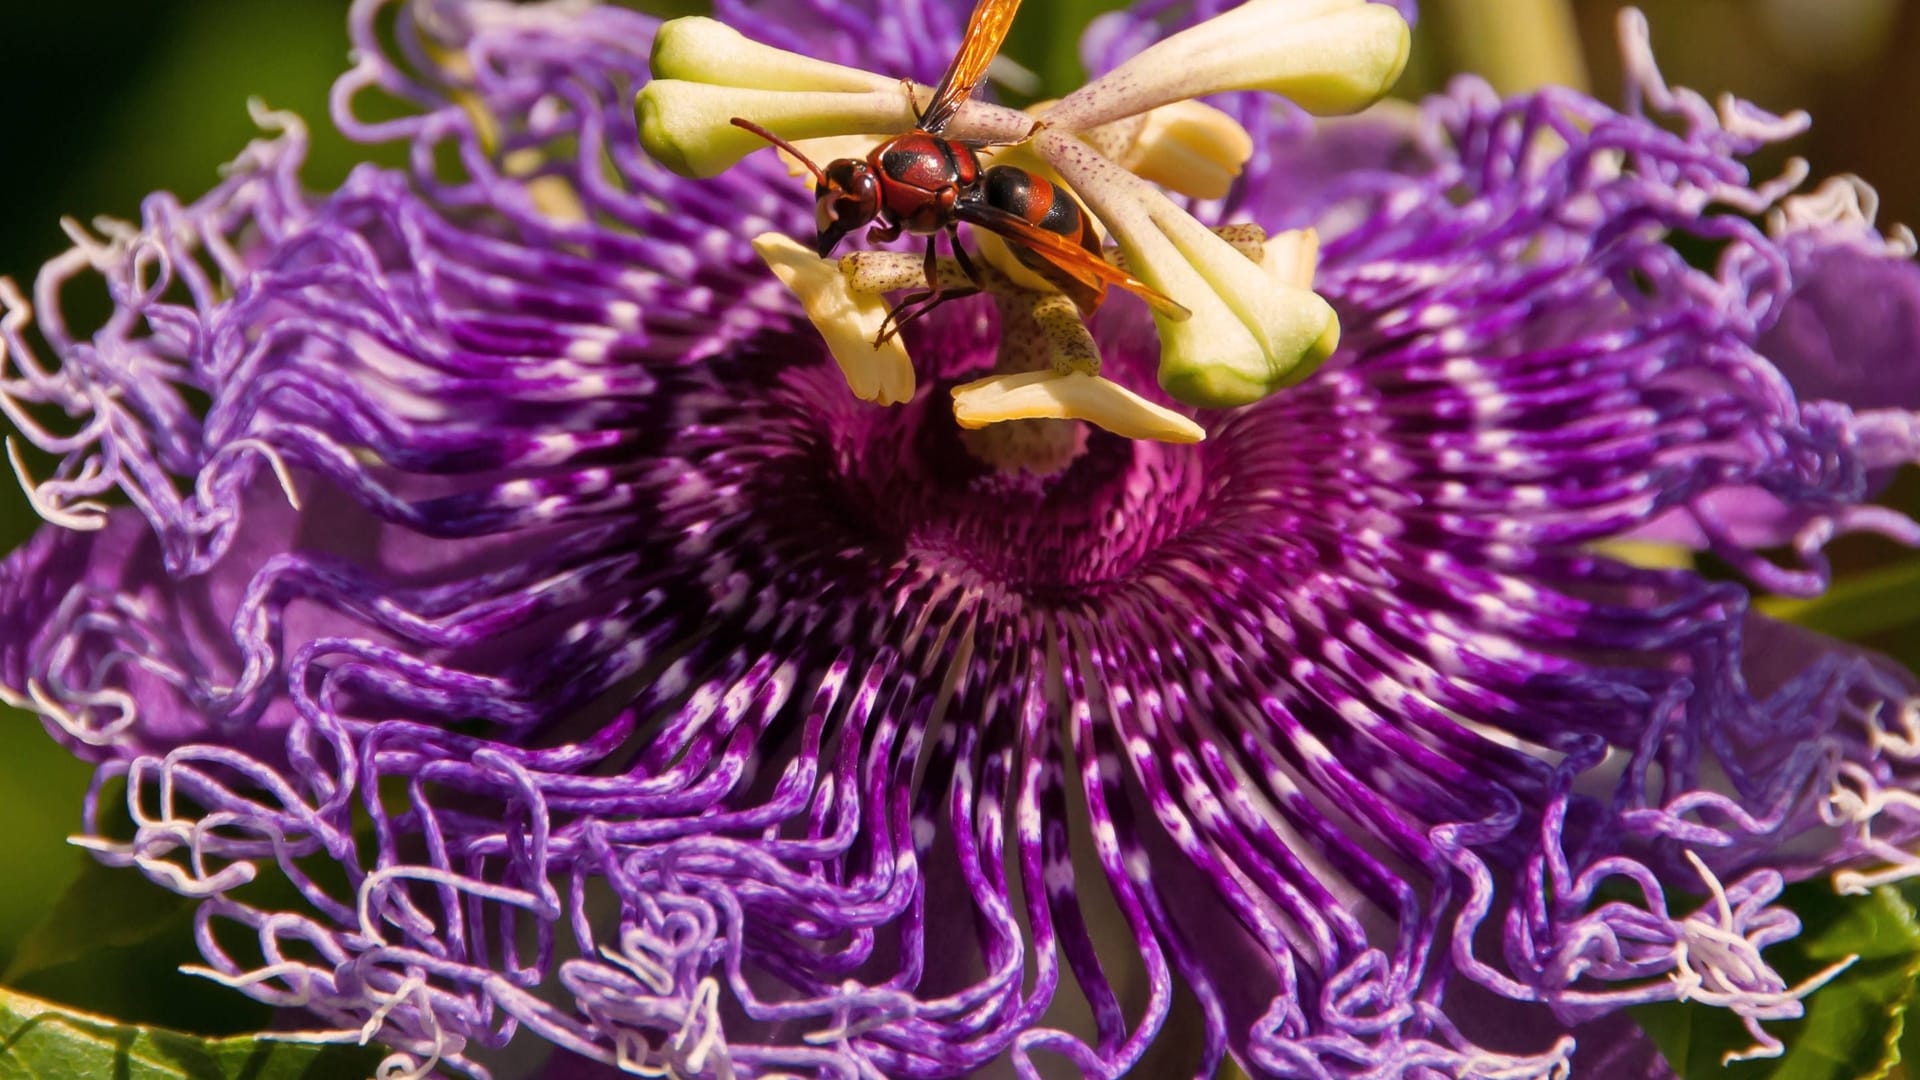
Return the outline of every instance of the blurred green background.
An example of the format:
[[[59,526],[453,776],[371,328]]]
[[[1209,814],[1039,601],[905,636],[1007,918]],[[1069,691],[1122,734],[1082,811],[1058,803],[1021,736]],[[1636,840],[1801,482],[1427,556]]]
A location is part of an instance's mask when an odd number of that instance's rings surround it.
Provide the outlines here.
[[[244,104],[251,95],[307,115],[317,136],[307,180],[316,188],[336,184],[365,152],[346,143],[324,122],[328,86],[347,61],[343,0],[69,0],[56,4],[6,0],[0,98],[6,107],[5,167],[0,167],[0,272],[28,286],[38,263],[66,247],[60,216],[137,218],[144,193],[163,188],[191,197],[216,181],[217,169],[255,135]],[[88,863],[62,839],[78,827],[78,803],[88,774],[19,713],[0,722],[0,793],[11,816],[0,859],[0,981],[119,1016],[214,1033],[263,1027],[267,1015],[222,989],[172,974],[172,966],[193,959],[184,907],[125,873],[105,885],[81,872]],[[1728,89],[1775,109],[1805,107],[1816,115],[1815,131],[1790,149],[1813,160],[1815,176],[1855,171],[1879,186],[1888,221],[1920,222],[1920,142],[1912,136],[1920,94],[1920,3],[1906,0],[1647,0],[1656,47],[1670,80],[1712,93]],[[1513,84],[1585,68],[1600,96],[1617,101],[1619,84],[1611,0],[1583,0],[1562,11],[1583,36],[1579,62],[1528,40],[1508,41],[1514,10],[1552,14],[1551,0],[1442,0],[1428,4],[1405,92],[1439,87],[1452,69],[1496,63],[1498,80]],[[1035,0],[1023,13],[1008,52],[1062,89],[1076,77],[1071,28],[1111,0]],[[79,941],[50,914],[67,889],[83,910],[134,897],[158,931],[130,941]],[[0,476],[0,551],[20,543],[36,523],[10,479]],[[1893,556],[1868,544],[1850,559],[1865,566]],[[1892,648],[1905,638],[1882,628],[1874,643]]]

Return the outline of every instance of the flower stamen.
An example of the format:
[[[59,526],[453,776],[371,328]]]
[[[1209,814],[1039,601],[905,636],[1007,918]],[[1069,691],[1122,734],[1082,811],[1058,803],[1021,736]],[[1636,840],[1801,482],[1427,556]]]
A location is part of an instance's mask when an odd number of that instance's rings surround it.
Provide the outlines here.
[[[730,122],[733,117],[745,117],[792,141],[884,131],[910,131],[916,123],[915,100],[929,98],[933,90],[909,82],[905,93],[899,79],[818,60],[754,41],[715,19],[693,16],[662,23],[656,35],[650,62],[654,77],[636,97],[642,145],[655,158],[683,176],[715,177],[766,143]],[[1020,112],[972,100],[963,106],[946,133],[950,137],[993,143],[1016,143],[1032,129],[1033,120]]]
[[[1174,302],[1155,314],[1164,348],[1158,382],[1173,396],[1190,404],[1219,408],[1247,404],[1310,374],[1338,343],[1338,321],[1294,266],[1262,274],[1143,178],[1160,179],[1191,195],[1223,196],[1253,149],[1247,133],[1227,115],[1190,99],[1230,89],[1278,91],[1320,114],[1356,110],[1378,99],[1399,76],[1410,48],[1410,30],[1397,11],[1365,0],[1254,0],[1158,43],[1044,111],[1038,124],[1013,111],[971,101],[938,135],[997,144],[1031,143],[1034,152],[1083,198],[1151,288]],[[755,42],[714,20],[693,18],[662,25],[651,58],[655,78],[639,97],[643,145],[674,171],[697,177],[714,176],[760,145],[753,124],[789,141],[911,129],[918,124],[919,87],[889,96],[887,77],[807,58]],[[995,401],[1055,410],[1098,400],[1138,415],[1135,395],[1025,394],[1040,381],[994,385]],[[1018,282],[1026,275],[1002,261],[1002,268]],[[846,371],[850,361],[837,346],[833,351]]]
[[[1398,80],[1411,52],[1411,31],[1403,18],[1390,7],[1363,0],[1253,0],[1155,43],[1096,80],[1068,95],[1047,115],[1048,126],[1078,133],[1174,103],[1238,89],[1275,92],[1319,116],[1357,111],[1379,99]]]

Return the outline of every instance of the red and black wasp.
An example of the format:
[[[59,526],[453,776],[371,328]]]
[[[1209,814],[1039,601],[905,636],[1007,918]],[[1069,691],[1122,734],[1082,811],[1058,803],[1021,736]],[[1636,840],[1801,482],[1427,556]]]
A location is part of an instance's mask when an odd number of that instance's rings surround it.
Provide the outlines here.
[[[1005,239],[1016,258],[1067,294],[1086,316],[1098,308],[1109,284],[1134,292],[1165,313],[1182,318],[1186,310],[1136,278],[1106,262],[1088,212],[1072,195],[1038,174],[1010,165],[983,167],[977,152],[990,144],[942,139],[941,133],[978,86],[1004,40],[1021,0],[978,0],[962,43],[925,109],[918,112],[915,130],[881,142],[864,158],[840,158],[821,168],[782,138],[741,117],[730,121],[794,155],[811,171],[816,181],[817,252],[825,259],[848,233],[878,219],[868,237],[882,242],[897,239],[903,231],[928,237],[924,265],[929,290],[909,295],[890,312],[876,345],[897,333],[902,326],[944,302],[979,290],[981,277],[957,238],[959,222],[986,229]],[[954,256],[975,289],[942,291],[936,271],[936,236],[948,232]]]

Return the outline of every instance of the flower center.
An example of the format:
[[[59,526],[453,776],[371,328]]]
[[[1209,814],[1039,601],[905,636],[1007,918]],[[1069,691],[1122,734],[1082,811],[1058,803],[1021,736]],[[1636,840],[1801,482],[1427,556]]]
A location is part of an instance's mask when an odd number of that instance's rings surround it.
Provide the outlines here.
[[[1083,595],[1087,586],[1124,577],[1145,556],[1198,519],[1204,486],[1201,447],[1127,439],[1071,421],[1022,421],[970,432],[959,427],[944,404],[950,384],[943,382],[910,408],[890,411],[857,456],[842,459],[848,469],[841,478],[852,498],[869,508],[875,528],[901,545],[903,557],[938,564],[949,574],[1045,595],[1051,588]],[[1050,466],[1047,470],[1025,467],[1036,460]],[[1062,460],[1063,445],[1075,448]]]

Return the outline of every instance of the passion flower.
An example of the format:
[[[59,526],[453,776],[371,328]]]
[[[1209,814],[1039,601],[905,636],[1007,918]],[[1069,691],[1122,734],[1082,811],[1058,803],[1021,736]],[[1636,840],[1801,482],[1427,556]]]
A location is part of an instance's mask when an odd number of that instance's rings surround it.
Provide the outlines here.
[[[1899,237],[1877,232],[1860,198],[1795,203],[1792,178],[1754,183],[1742,159],[1802,124],[1666,88],[1637,21],[1626,26],[1636,96],[1623,113],[1566,90],[1504,100],[1470,79],[1420,109],[1325,126],[1225,98],[1256,149],[1233,193],[1198,219],[1319,231],[1314,288],[1341,316],[1340,343],[1316,373],[1246,409],[1199,413],[1204,443],[1139,442],[1083,428],[1045,461],[980,452],[951,413],[952,388],[991,375],[1002,333],[987,299],[952,303],[906,329],[918,384],[891,409],[850,397],[828,345],[752,245],[761,233],[804,234],[811,207],[770,153],[694,181],[645,154],[631,101],[647,79],[656,23],[618,9],[437,0],[392,8],[361,0],[334,122],[356,138],[407,143],[412,169],[361,168],[332,193],[300,186],[305,131],[285,117],[200,199],[150,198],[140,221],[81,233],[25,294],[6,288],[0,397],[20,434],[58,460],[31,485],[49,526],[0,568],[0,684],[99,769],[84,824],[97,855],[196,899],[205,974],[314,1018],[310,1037],[382,1040],[394,1073],[466,1070],[550,1044],[557,1076],[595,1060],[643,1075],[956,1077],[1057,1056],[1086,1075],[1212,1073],[1228,1055],[1262,1077],[1550,1076],[1591,1051],[1615,1067],[1648,1045],[1611,1021],[1626,1004],[1690,997],[1761,1024],[1799,1008],[1765,951],[1799,927],[1776,897],[1785,878],[1903,868],[1916,831],[1916,690],[1908,672],[1751,614],[1748,585],[1624,561],[1610,541],[1651,537],[1709,548],[1769,587],[1819,592],[1821,542],[1849,528],[1920,540],[1912,521],[1866,502],[1886,473],[1920,458],[1915,403],[1867,391],[1818,346],[1834,341],[1881,385],[1915,385],[1914,337],[1857,321],[1863,278],[1917,294]],[[955,3],[716,5],[765,43],[838,64],[885,55],[922,81],[944,68],[965,13]],[[1161,349],[1142,307],[1117,300],[1092,325],[1102,379],[1150,391]],[[1206,2],[1110,15],[1092,41],[1096,71],[1218,8]],[[84,332],[63,317],[63,297],[103,287],[114,313]],[[417,111],[373,122],[354,110],[373,87]],[[272,908],[245,882],[272,874],[300,899]],[[1184,1049],[1159,1038],[1176,1011],[1201,1035]],[[1758,554],[1790,540],[1805,565],[1763,563]]]

